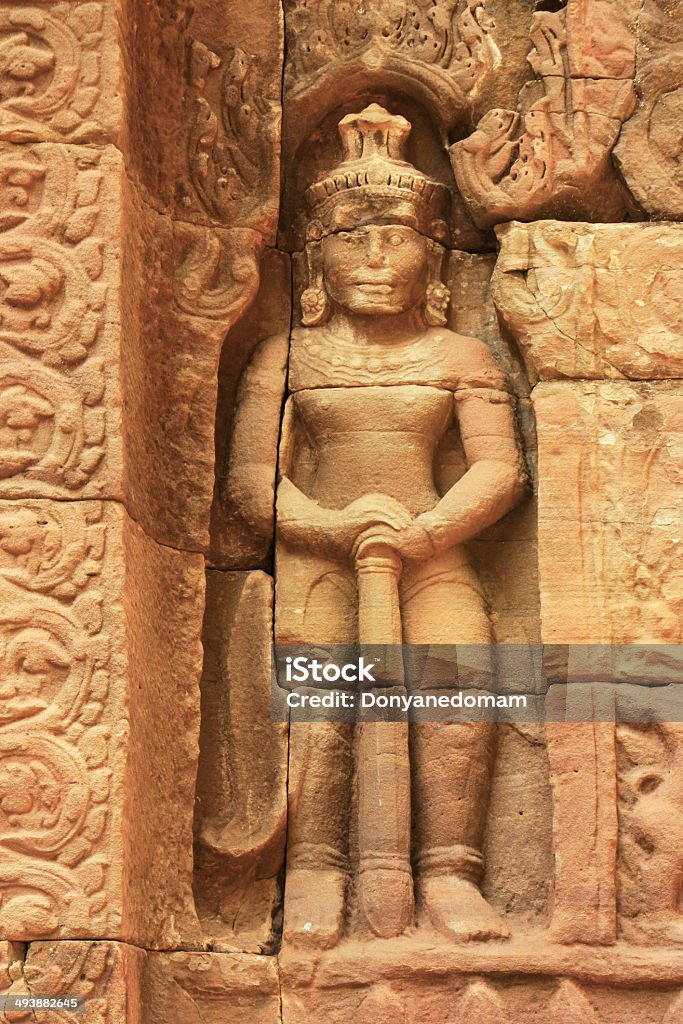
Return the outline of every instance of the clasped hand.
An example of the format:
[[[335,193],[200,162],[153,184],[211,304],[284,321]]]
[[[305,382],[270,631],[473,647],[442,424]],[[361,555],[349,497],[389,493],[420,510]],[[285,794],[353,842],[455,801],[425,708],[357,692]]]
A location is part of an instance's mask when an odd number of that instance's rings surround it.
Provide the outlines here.
[[[390,546],[401,558],[408,560],[426,560],[434,554],[434,548],[429,534],[420,521],[420,516],[414,518],[402,504],[389,496],[372,492],[357,499],[341,510],[330,511],[330,520],[327,535],[337,551],[345,557],[352,557],[365,540],[374,544]]]

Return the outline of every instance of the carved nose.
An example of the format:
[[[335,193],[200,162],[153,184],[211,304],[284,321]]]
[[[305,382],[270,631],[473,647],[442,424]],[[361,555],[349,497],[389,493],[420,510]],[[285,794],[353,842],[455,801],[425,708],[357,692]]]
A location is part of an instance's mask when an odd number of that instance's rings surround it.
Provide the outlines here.
[[[370,267],[381,267],[385,262],[385,255],[383,247],[380,241],[372,239],[370,242],[367,255],[367,262]]]

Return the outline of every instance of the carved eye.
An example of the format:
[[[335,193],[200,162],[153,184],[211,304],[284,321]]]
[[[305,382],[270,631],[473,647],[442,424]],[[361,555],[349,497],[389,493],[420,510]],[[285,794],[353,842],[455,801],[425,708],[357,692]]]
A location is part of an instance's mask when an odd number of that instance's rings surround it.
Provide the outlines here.
[[[389,244],[395,247],[401,246],[406,241],[403,235],[397,232],[393,232],[388,238]]]

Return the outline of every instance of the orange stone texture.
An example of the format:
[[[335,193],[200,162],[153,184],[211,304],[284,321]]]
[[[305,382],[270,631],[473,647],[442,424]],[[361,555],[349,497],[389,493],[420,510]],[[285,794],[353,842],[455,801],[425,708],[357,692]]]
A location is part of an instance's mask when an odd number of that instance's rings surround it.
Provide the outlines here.
[[[656,689],[683,643],[683,0],[1,0],[0,5],[0,1023],[56,1024],[560,1024],[683,1024],[683,721],[610,721],[603,701],[626,702],[638,681]],[[272,645],[495,645],[516,658],[506,688],[594,710],[572,722],[289,721],[273,691]],[[392,662],[389,693],[450,695],[454,683],[438,673],[418,683]],[[616,669],[612,652],[648,644],[645,661]],[[562,693],[541,645],[565,652]]]

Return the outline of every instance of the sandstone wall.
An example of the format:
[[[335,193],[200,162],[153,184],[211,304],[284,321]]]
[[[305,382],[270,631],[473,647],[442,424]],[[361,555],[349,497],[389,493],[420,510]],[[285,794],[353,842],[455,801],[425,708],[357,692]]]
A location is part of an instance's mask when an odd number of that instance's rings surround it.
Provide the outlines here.
[[[371,938],[358,922],[358,825],[350,824],[351,876],[343,936],[331,949],[283,942],[288,806],[294,800],[287,727],[271,719],[276,477],[285,398],[299,387],[288,376],[290,336],[302,331],[301,300],[307,285],[305,189],[340,162],[339,119],[375,101],[412,122],[407,159],[452,196],[442,283],[452,291],[445,329],[480,340],[507,378],[530,486],[522,502],[467,543],[498,642],[508,644],[680,644],[683,234],[683,8],[678,0],[340,2],[336,0],[50,2],[4,2],[0,18],[0,995],[84,996],[86,1024],[245,1020],[249,1024],[400,1020],[407,1024],[674,1023],[683,1018],[681,726],[615,726],[605,721],[501,726],[484,830],[482,893],[511,935],[504,941],[451,941],[418,919],[399,938]],[[545,685],[530,655],[518,670],[533,690]],[[447,483],[463,472],[456,447],[440,467]],[[36,1010],[38,1024],[65,1018]],[[594,682],[575,664],[574,682]]]

